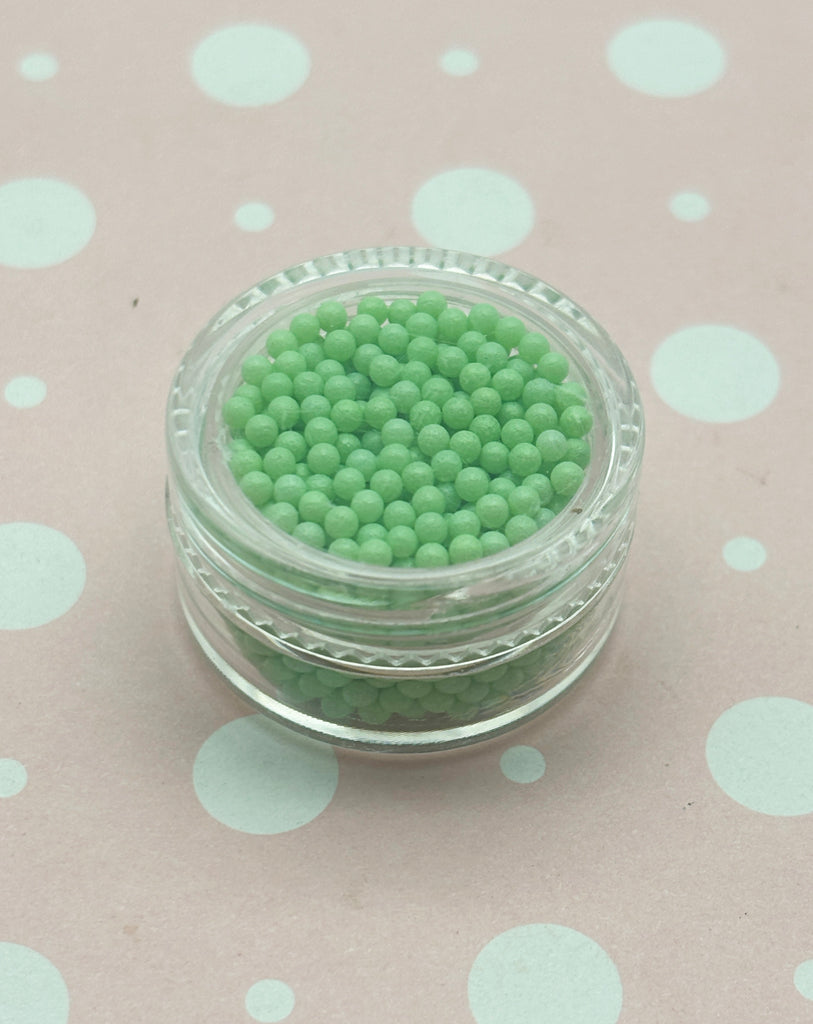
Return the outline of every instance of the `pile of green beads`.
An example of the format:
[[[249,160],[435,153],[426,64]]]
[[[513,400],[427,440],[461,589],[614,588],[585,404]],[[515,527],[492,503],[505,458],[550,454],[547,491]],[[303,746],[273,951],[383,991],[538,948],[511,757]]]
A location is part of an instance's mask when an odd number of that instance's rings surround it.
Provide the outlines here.
[[[425,291],[415,301],[365,296],[352,314],[337,300],[322,301],[314,313],[298,313],[286,328],[272,331],[266,341],[267,353],[252,354],[241,363],[242,382],[223,405],[223,419],[230,432],[229,465],[247,499],[274,524],[309,545],[355,561],[385,566],[430,568],[465,562],[500,552],[543,528],[580,488],[591,453],[587,436],[593,425],[584,387],[567,379],[569,361],[515,316],[503,316],[490,303],[475,304],[468,312],[450,305],[439,291]]]

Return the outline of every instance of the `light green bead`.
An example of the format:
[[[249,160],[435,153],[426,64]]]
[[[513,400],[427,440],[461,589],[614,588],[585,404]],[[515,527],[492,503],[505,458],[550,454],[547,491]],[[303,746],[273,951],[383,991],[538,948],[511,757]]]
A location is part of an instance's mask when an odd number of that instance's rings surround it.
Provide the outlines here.
[[[372,539],[363,541],[359,546],[358,561],[381,566],[387,566],[391,565],[393,558],[393,552],[386,540],[382,539]]]
[[[396,299],[390,303],[387,313],[387,317],[391,323],[405,324],[409,317],[416,312],[415,305],[410,301],[406,299]]]
[[[501,398],[504,402],[519,399],[522,394],[525,383],[522,377],[516,370],[505,368],[497,371],[493,374],[490,386],[499,393]]]
[[[415,433],[410,423],[405,419],[398,417],[393,417],[381,427],[382,440],[385,447],[390,444],[399,444],[409,447],[413,442],[415,438]]]
[[[406,321],[404,325],[411,337],[425,336],[433,339],[437,337],[438,328],[436,319],[430,314],[421,312],[414,312]]]
[[[444,481],[436,484],[438,489],[442,494],[445,500],[445,509],[447,513],[451,513],[455,512],[461,507],[462,501],[455,489],[454,481]]]
[[[469,362],[476,362],[476,354],[481,345],[485,344],[487,340],[486,336],[480,332],[471,330],[466,330],[460,337],[457,342],[458,347],[465,352]]]
[[[535,367],[517,356],[509,358],[506,368],[518,373],[522,378],[523,382],[523,386],[536,377]]]
[[[593,425],[593,419],[590,411],[580,405],[572,405],[564,409],[559,418],[559,430],[568,438],[581,438],[589,432]]]
[[[414,525],[414,532],[420,544],[433,543],[443,543],[446,539],[448,532],[448,527],[444,514],[429,511],[418,515]]]
[[[394,714],[405,715],[412,709],[419,706],[416,701],[402,693],[397,686],[394,686],[380,691],[378,699],[380,706]]]
[[[493,387],[487,386],[475,389],[471,394],[470,400],[475,416],[488,415],[495,417],[499,412],[502,406],[503,401],[499,393]]]
[[[546,506],[552,498],[554,493],[549,479],[545,474],[537,473],[524,478],[524,486],[528,486],[533,488],[539,496],[541,505]]]
[[[258,413],[263,411],[267,403],[263,397],[260,386],[244,383],[235,389],[234,396],[244,397],[249,399],[253,404],[256,412]]]
[[[517,317],[511,316],[506,316],[500,318],[493,332],[497,342],[501,344],[506,351],[509,352],[518,346],[520,342],[527,332],[524,324]]]
[[[312,547],[321,549],[325,547],[326,543],[326,536],[322,526],[315,522],[309,521],[305,522],[301,522],[292,530],[292,535],[301,541]]]
[[[393,553],[394,558],[399,559],[412,557],[419,546],[418,538],[414,529],[407,524],[393,526],[388,532],[387,541]]]
[[[515,447],[518,443],[532,443],[536,435],[530,423],[525,419],[514,418],[507,421],[501,428],[500,440],[510,449]]]
[[[300,417],[305,424],[316,417],[329,417],[332,406],[330,401],[322,394],[312,394],[303,398],[300,404]]]
[[[476,537],[480,534],[482,527],[481,521],[475,512],[471,509],[461,509],[449,515],[448,524],[449,536],[453,538],[465,535]]]
[[[324,517],[323,526],[328,537],[332,539],[345,539],[355,537],[359,526],[359,520],[353,509],[346,506],[332,506],[327,511]]]
[[[343,328],[331,330],[326,336],[322,344],[325,355],[330,359],[343,363],[350,361],[356,352],[357,344],[355,337],[349,330]]]
[[[239,482],[239,486],[248,499],[256,506],[262,506],[271,501],[274,489],[273,481],[265,472],[253,470],[243,475]]]
[[[266,348],[269,354],[275,359],[285,351],[293,351],[297,349],[299,344],[298,340],[294,334],[289,330],[285,329],[278,329],[271,332],[268,336],[266,342]]]
[[[488,387],[491,381],[492,375],[490,370],[480,362],[470,362],[463,366],[459,374],[459,381],[461,389],[469,394],[473,394],[478,388]]]
[[[503,475],[491,479],[489,486],[489,493],[498,494],[502,497],[507,499],[517,486],[509,476]]]
[[[461,534],[451,539],[448,547],[450,563],[457,564],[477,559],[483,556],[483,547],[478,537],[468,534]]]
[[[262,470],[262,459],[258,452],[253,449],[233,452],[229,458],[229,466],[235,478],[239,480],[249,472],[253,471],[257,472]]]
[[[358,469],[347,466],[344,466],[337,471],[333,480],[333,484],[336,497],[344,501],[350,501],[354,495],[360,491],[365,489],[366,483],[364,476]]]
[[[379,522],[361,524],[356,536],[356,540],[360,544],[370,540],[386,540],[388,535],[388,530]]]
[[[296,460],[292,452],[285,448],[271,448],[263,458],[263,471],[273,480],[278,480],[282,475],[291,474],[295,472]]]
[[[364,421],[365,412],[360,403],[352,399],[344,398],[338,400],[333,406],[330,412],[330,418],[339,431],[351,433],[359,429]]]
[[[542,462],[542,456],[537,446],[529,442],[521,442],[511,449],[508,456],[508,465],[511,472],[522,477],[538,472]]]
[[[430,464],[434,474],[436,483],[453,482],[463,467],[463,462],[460,456],[455,452],[450,449],[445,449],[432,456]]]
[[[431,486],[434,482],[434,474],[429,464],[418,460],[415,460],[405,467],[401,474],[403,483],[405,488],[408,493],[415,494],[422,486]]]
[[[274,362],[274,372],[280,372],[285,374],[293,380],[297,374],[307,371],[307,364],[304,357],[299,351],[287,351],[280,354]]]
[[[418,700],[424,697],[433,690],[433,684],[430,680],[424,679],[414,678],[399,681],[396,685],[397,690],[407,697],[416,700]]]
[[[367,423],[374,428],[380,430],[382,426],[397,415],[397,411],[393,402],[387,395],[377,395],[370,398],[367,402],[365,409],[365,418]],[[392,357],[384,357],[388,359]]]
[[[299,500],[297,507],[300,521],[323,524],[331,505],[330,499],[321,491],[313,490],[306,490]]]
[[[488,492],[489,480],[488,474],[483,468],[471,466],[461,469],[455,481],[455,488],[458,494],[464,501],[475,502]]]
[[[241,374],[244,381],[249,384],[259,386],[264,378],[272,371],[272,367],[267,357],[261,353],[247,357],[241,364]]]
[[[321,395],[323,392],[324,382],[321,376],[315,371],[306,369],[293,377],[293,396],[300,404],[307,396]]]
[[[347,322],[347,313],[342,303],[336,300],[325,300],[317,307],[316,314],[321,329],[326,332],[336,330],[344,327]]]
[[[304,438],[308,445],[313,446],[322,443],[326,443],[332,445],[335,449],[335,443],[338,436],[337,426],[332,420],[325,417],[316,417],[306,423],[304,429]]]
[[[582,438],[568,438],[566,449],[564,456],[565,460],[573,462],[585,469],[590,461],[591,450],[589,442]]]
[[[556,395],[556,386],[544,378],[539,377],[525,384],[522,394],[522,402],[526,409],[536,404],[541,403],[547,404],[552,406]]]
[[[564,380],[561,384],[555,386],[555,392],[553,402],[555,408],[560,415],[565,408],[574,405],[586,405],[588,397],[586,390],[580,382]]]
[[[409,502],[402,500],[395,500],[387,505],[382,516],[382,521],[385,527],[391,530],[397,526],[413,526],[416,519],[416,512]]]
[[[381,470],[391,470],[400,475],[412,463],[413,458],[412,454],[407,446],[397,442],[393,442],[382,447],[377,457],[377,467]]]
[[[437,405],[440,406],[455,394],[455,389],[453,385],[446,377],[436,374],[431,377],[421,388],[421,393],[422,399],[432,402]]]
[[[420,388],[432,376],[432,372],[429,366],[421,362],[413,361],[401,365],[401,380],[411,382],[415,384]]]
[[[392,386],[389,390],[389,396],[399,414],[408,414],[410,409],[421,399],[421,391],[418,385],[409,380],[401,379]]]
[[[358,345],[376,343],[380,329],[380,325],[377,319],[373,315],[365,313],[360,313],[351,319],[348,325],[348,329],[353,335]]]
[[[346,467],[358,469],[364,477],[365,481],[369,481],[378,467],[375,454],[364,448],[360,448],[352,452],[346,457],[345,463]]]
[[[441,513],[445,511],[445,499],[442,492],[436,487],[432,485],[425,485],[420,487],[413,493],[412,500],[412,505],[417,515],[427,512],[436,512]]]
[[[546,403],[535,403],[526,409],[525,417],[532,429],[534,436],[546,430],[558,428],[558,416],[554,408],[550,405]]]
[[[293,397],[287,396],[278,396],[270,401],[267,410],[268,415],[272,417],[276,422],[281,431],[287,430],[294,426],[298,421],[300,416],[299,404]]]
[[[536,517],[537,527],[540,528],[548,524],[551,520],[555,518],[556,514],[551,508],[541,508]]]
[[[537,531],[537,525],[534,519],[526,515],[515,515],[509,519],[504,528],[504,532],[507,539],[511,545],[518,543],[528,538]]]
[[[497,417],[502,427],[512,419],[521,419],[524,415],[524,407],[520,401],[507,400],[503,402],[500,410],[497,415]]]
[[[438,343],[432,338],[420,335],[411,339],[408,343],[406,352],[410,362],[416,362],[424,364],[432,369],[436,366],[438,354]]]
[[[334,498],[333,477],[327,475],[323,473],[310,473],[309,470],[305,481],[309,491],[317,491],[323,494],[332,502]]]
[[[409,414],[409,421],[415,431],[419,434],[423,427],[429,424],[439,424],[442,420],[442,413],[440,408],[436,403],[422,399],[411,408]]]
[[[252,400],[243,396],[233,396],[226,400],[223,407],[223,418],[227,426],[233,431],[242,431],[248,422],[256,413],[255,407]]]
[[[457,378],[469,362],[466,355],[459,347],[445,344],[441,344],[438,349],[437,368],[439,372],[448,378]]]
[[[401,365],[394,356],[383,353],[374,357],[370,362],[368,373],[372,381],[376,384],[382,387],[389,387],[397,382],[400,378]]]
[[[449,448],[459,456],[463,465],[472,465],[478,461],[482,448],[482,444],[476,433],[470,429],[457,430],[451,437],[449,443]]]
[[[506,499],[497,494],[486,493],[476,501],[475,510],[485,530],[497,530],[504,526],[510,518],[510,509]]]
[[[276,526],[286,532],[291,533],[299,521],[297,509],[292,504],[285,502],[274,502],[263,507],[262,511],[264,516]]]
[[[483,413],[475,416],[470,425],[469,429],[475,434],[482,445],[492,441],[498,441],[501,437],[501,425],[498,419],[494,415]]]
[[[266,402],[270,402],[273,399],[280,396],[291,396],[293,393],[293,383],[287,375],[274,371],[264,378],[260,386],[262,395]]]
[[[362,446],[359,438],[354,434],[346,432],[340,432],[337,438],[336,445],[343,463],[345,462],[350,454]]]
[[[335,377],[346,378],[346,373],[343,363],[334,358],[323,358],[315,365],[314,370],[321,379],[324,391],[324,386],[328,381]]]
[[[301,345],[298,350],[304,359],[306,364],[306,369],[313,370],[324,360],[324,351],[322,345],[317,342],[308,342]]]
[[[405,356],[411,338],[405,327],[399,324],[388,324],[380,329],[377,342],[383,353],[392,357]]]
[[[440,292],[436,290],[427,290],[420,294],[416,301],[416,310],[422,313],[426,313],[436,318],[446,309],[448,304],[445,296]]]
[[[442,405],[442,415],[443,423],[451,430],[467,429],[474,418],[475,414],[472,403],[466,393],[460,392],[453,395]]]
[[[541,502],[539,493],[534,487],[522,485],[513,489],[507,498],[509,508],[512,515],[527,515],[535,519],[541,509]]]
[[[480,465],[488,474],[497,475],[503,472],[508,468],[509,450],[506,445],[499,441],[492,441],[483,445],[480,457]]]
[[[432,568],[445,566],[449,564],[449,555],[446,547],[439,543],[427,543],[420,546],[417,550],[414,557],[415,565],[419,568]]]
[[[335,721],[340,721],[353,713],[353,708],[338,694],[332,693],[322,698],[320,705],[322,712],[328,720]]]
[[[493,305],[486,303],[478,303],[471,307],[468,316],[469,329],[478,331],[487,336],[494,332],[500,319],[500,315]]]
[[[448,447],[450,440],[450,433],[439,423],[430,423],[420,429],[417,435],[417,446],[424,455],[430,458],[439,452],[444,450]]]
[[[379,494],[385,503],[389,503],[400,498],[403,491],[403,484],[400,475],[392,469],[379,469],[373,475],[370,481],[370,489]]]
[[[325,380],[324,385],[324,397],[331,407],[341,400],[354,400],[356,397],[356,387],[352,380],[346,375],[340,376],[333,376]]]
[[[359,545],[354,539],[347,537],[340,537],[335,539],[329,544],[328,551],[335,556],[353,560],[357,560]]]
[[[350,501],[350,506],[358,517],[360,523],[364,524],[379,521],[384,509],[384,501],[379,493],[368,488],[356,493]]]
[[[245,437],[256,449],[265,449],[270,447],[278,437],[279,429],[276,420],[267,414],[257,414],[249,419],[244,428]]]
[[[300,500],[307,491],[307,485],[304,480],[295,474],[284,474],[277,479],[274,484],[274,498],[275,502],[282,502],[297,506]]]
[[[455,697],[451,694],[446,694],[437,690],[433,690],[423,698],[420,701],[421,706],[427,711],[434,714],[442,714],[446,713],[451,709],[455,702]]]
[[[325,442],[315,444],[309,451],[307,455],[307,464],[311,472],[324,474],[332,477],[341,465],[341,459],[335,444]]]
[[[484,557],[500,553],[505,550],[510,546],[506,537],[502,532],[496,531],[489,531],[481,535],[480,539]]]
[[[540,453],[543,462],[547,464],[553,464],[558,462],[564,458],[567,448],[567,440],[563,434],[558,430],[546,430],[539,434],[536,440],[536,446]]]
[[[468,330],[468,319],[466,314],[463,310],[454,308],[445,308],[436,315],[438,326],[438,340],[447,343],[455,343]]]
[[[560,353],[554,352],[548,352],[539,359],[537,365],[537,372],[539,376],[557,384],[561,383],[565,378],[569,370],[569,364],[567,358]]]
[[[524,360],[533,365],[537,363],[539,359],[549,351],[550,347],[549,343],[545,336],[538,332],[527,332],[520,340],[517,347],[519,355]]]
[[[357,314],[364,314],[373,316],[379,324],[383,324],[387,317],[388,311],[386,302],[381,297],[373,295],[367,295],[358,302]]]
[[[554,491],[557,495],[568,498],[575,494],[582,484],[584,477],[584,470],[574,462],[560,461],[550,472],[550,481]]]
[[[300,344],[315,341],[320,337],[320,322],[314,314],[304,313],[300,313],[291,320],[290,326],[290,330],[296,337]]]
[[[352,358],[352,363],[356,371],[367,377],[372,359],[379,355],[383,354],[379,346],[373,343],[361,343],[358,346]]]

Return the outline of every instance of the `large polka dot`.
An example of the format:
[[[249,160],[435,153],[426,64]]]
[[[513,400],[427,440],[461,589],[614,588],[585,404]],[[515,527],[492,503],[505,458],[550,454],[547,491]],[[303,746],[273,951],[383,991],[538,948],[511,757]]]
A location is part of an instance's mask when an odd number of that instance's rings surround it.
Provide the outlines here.
[[[26,269],[41,268],[58,264],[70,259],[86,246],[94,234],[96,223],[95,209],[89,199],[73,185],[56,179],[30,178],[8,182],[0,186],[0,265]]]
[[[205,741],[195,759],[193,777],[196,793],[205,810],[223,824],[236,830],[253,834],[271,835],[294,830],[316,818],[329,804],[335,792],[338,780],[338,767],[335,753],[330,746],[302,737],[277,725],[260,715],[251,715],[233,721],[220,728]]]
[[[7,798],[18,795],[27,784],[27,773],[25,768],[19,761],[9,758],[0,758],[0,797]]]
[[[475,72],[479,66],[479,59],[475,53],[464,49],[454,48],[443,52],[439,62],[442,70],[448,74],[457,77],[466,76]]]
[[[235,211],[234,218],[235,224],[244,231],[255,232],[262,231],[270,227],[274,220],[274,212],[270,206],[261,202],[249,202],[242,205]]]
[[[727,564],[733,569],[744,572],[749,572],[759,569],[766,561],[766,550],[760,542],[750,537],[741,536],[732,539],[723,546],[723,557]]]
[[[780,381],[779,367],[770,350],[757,338],[734,327],[721,325],[698,325],[683,329],[666,338],[657,348],[651,362],[651,375],[654,386],[661,399],[682,415],[706,422],[726,423],[744,420],[761,412],[775,399]]]
[[[282,981],[274,979],[265,979],[254,983],[246,995],[245,1002],[246,1010],[253,1019],[264,1024],[275,1024],[286,1019],[291,1013],[295,1004],[295,998],[294,993],[288,985]]]
[[[17,66],[19,74],[27,80],[34,82],[41,82],[54,77],[59,69],[58,61],[52,54],[45,52],[35,52],[27,55],[20,60]]]
[[[751,810],[774,816],[795,816],[813,812],[813,705],[795,699],[779,697],[761,697],[743,701],[726,710],[715,722],[707,736],[706,759],[714,780],[729,797]]]
[[[794,973],[794,984],[799,993],[806,999],[813,1001],[813,959],[802,962],[798,965]]]
[[[492,170],[479,168],[462,168],[444,172],[432,177],[419,188],[412,202],[412,220],[419,233],[432,245],[485,255],[494,255],[517,246],[527,237],[534,225],[534,207],[529,195],[521,185],[509,176]]]
[[[69,1013],[69,994],[61,974],[47,958],[29,947],[8,942],[0,942],[0,1021],[4,1024],[67,1024]]]
[[[25,629],[41,626],[62,616],[76,603],[83,591],[86,579],[86,567],[81,553],[73,542],[62,532],[40,524],[22,522],[0,523],[0,629]]]
[[[289,32],[266,24],[236,24],[219,29],[201,41],[192,53],[191,66],[192,74],[197,84],[207,95],[225,104],[241,107],[254,107],[280,102],[298,90],[308,78],[311,65],[309,53],[300,40]]]
[[[531,924],[514,928],[502,933],[488,943],[476,958],[469,976],[468,993],[471,1010],[478,1024],[614,1024],[622,1011],[622,984],[615,964],[596,942],[576,930],[555,924]]]
[[[509,748],[503,753],[500,759],[500,768],[505,777],[512,781],[519,783],[530,783],[536,781],[542,777],[545,771],[546,765],[545,759],[541,752],[534,747],[522,745],[517,745]]]
[[[726,68],[726,56],[723,47],[713,35],[698,25],[678,20],[656,19],[632,24],[616,34],[607,48],[607,59],[611,70],[622,83],[637,91],[659,97],[687,97],[708,89],[722,77]]]
[[[710,204],[707,198],[699,193],[689,192],[682,192],[673,196],[669,203],[670,210],[676,219],[686,222],[697,222],[706,218],[710,211]]]
[[[47,390],[46,383],[37,377],[25,376],[20,376],[11,379],[7,384],[4,390],[5,400],[11,405],[17,408],[30,408],[39,404],[44,400]]]

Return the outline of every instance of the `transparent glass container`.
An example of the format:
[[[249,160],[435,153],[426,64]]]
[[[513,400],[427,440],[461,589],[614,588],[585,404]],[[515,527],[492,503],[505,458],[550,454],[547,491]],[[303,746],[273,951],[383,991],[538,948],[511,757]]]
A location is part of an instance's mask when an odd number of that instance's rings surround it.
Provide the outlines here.
[[[569,688],[599,652],[617,619],[623,570],[633,533],[644,430],[639,393],[626,361],[602,328],[577,305],[541,280],[491,259],[429,248],[401,247],[357,250],[315,259],[270,277],[229,303],[196,337],[177,371],[167,404],[168,518],[176,554],[179,595],[188,623],[201,648],[235,690],[259,710],[301,732],[338,745],[397,752],[445,749],[500,734],[546,708]],[[485,301],[544,335],[570,362],[569,378],[585,386],[594,423],[589,439],[593,450],[582,487],[546,527],[503,552],[466,563],[430,569],[384,567],[362,564],[310,547],[271,524],[242,494],[227,464],[228,431],[221,418],[222,405],[240,382],[241,361],[264,348],[266,335],[327,299],[339,299],[351,313],[361,297],[414,298],[432,288],[463,309]]]

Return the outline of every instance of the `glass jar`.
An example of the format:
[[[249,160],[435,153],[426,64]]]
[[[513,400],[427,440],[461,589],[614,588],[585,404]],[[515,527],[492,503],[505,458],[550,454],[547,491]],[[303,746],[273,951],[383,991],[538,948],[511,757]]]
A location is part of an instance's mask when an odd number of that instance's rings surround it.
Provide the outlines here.
[[[578,305],[535,277],[488,258],[428,248],[394,247],[351,251],[309,261],[268,278],[229,303],[197,336],[177,371],[168,401],[168,519],[176,553],[180,598],[188,623],[201,648],[234,688],[257,709],[299,731],[334,744],[381,751],[422,751],[449,748],[499,734],[546,708],[572,685],[595,657],[611,631],[619,609],[622,573],[632,537],[644,432],[640,396],[626,361],[605,332]],[[463,310],[485,301],[544,335],[570,362],[569,378],[584,385],[594,422],[589,438],[592,451],[582,487],[543,529],[502,552],[465,563],[429,569],[385,567],[358,563],[308,546],[270,523],[243,495],[227,464],[228,432],[222,418],[222,405],[239,383],[242,360],[263,349],[267,334],[328,299],[340,300],[351,312],[364,296],[414,299],[426,290],[437,290]]]

